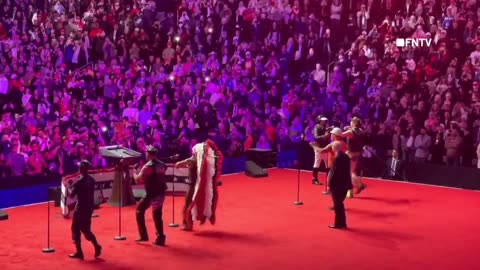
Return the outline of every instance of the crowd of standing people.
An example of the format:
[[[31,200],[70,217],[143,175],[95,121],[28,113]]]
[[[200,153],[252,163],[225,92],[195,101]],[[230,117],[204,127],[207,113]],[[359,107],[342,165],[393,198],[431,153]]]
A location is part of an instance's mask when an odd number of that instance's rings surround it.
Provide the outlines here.
[[[355,1],[351,0],[186,0],[182,1],[114,0],[85,1],[71,0],[4,0],[0,15],[0,176],[53,173],[66,174],[75,172],[78,160],[89,160],[94,168],[109,166],[99,154],[98,147],[117,143],[144,153],[147,144],[155,145],[160,155],[168,156],[172,150],[187,158],[193,145],[210,138],[226,156],[238,156],[252,147],[281,151],[294,149],[304,134],[307,140],[314,141],[313,130],[317,115],[327,116],[331,125],[342,128],[356,115],[363,120],[363,129],[368,133],[370,150],[384,158],[394,149],[406,162],[428,162],[453,166],[477,166],[474,162],[480,154],[480,1],[382,0]],[[428,38],[433,41],[430,47],[397,47],[395,40],[400,37]]]

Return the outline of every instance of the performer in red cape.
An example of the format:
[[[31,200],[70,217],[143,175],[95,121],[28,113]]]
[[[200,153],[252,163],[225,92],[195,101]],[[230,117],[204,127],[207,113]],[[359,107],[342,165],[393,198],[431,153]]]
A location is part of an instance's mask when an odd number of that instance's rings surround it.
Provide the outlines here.
[[[216,210],[218,199],[218,193],[217,189],[220,183],[219,179],[221,175],[223,160],[223,155],[212,140],[208,140],[204,142],[196,144],[192,150],[192,156],[185,160],[176,163],[176,168],[197,168],[191,172],[196,173],[196,181],[191,182],[190,193],[191,199],[191,203],[188,197],[186,203],[186,208],[184,220],[184,230],[192,230],[194,221],[200,221],[200,224],[204,224],[208,220],[215,225],[216,217]],[[195,178],[194,174],[192,178]]]

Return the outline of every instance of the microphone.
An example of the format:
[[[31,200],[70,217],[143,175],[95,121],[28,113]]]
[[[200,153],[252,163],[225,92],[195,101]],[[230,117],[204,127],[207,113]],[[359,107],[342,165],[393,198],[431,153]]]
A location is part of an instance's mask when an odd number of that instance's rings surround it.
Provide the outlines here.
[[[139,164],[137,162],[134,166],[134,169],[138,170],[137,169],[139,168]]]
[[[179,154],[176,154],[171,156],[168,158],[172,160],[177,160],[179,158]]]

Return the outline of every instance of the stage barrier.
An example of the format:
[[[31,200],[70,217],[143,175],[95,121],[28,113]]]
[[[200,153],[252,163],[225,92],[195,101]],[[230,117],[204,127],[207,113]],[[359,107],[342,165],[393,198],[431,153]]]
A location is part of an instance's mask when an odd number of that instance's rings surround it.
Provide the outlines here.
[[[23,176],[0,178],[0,206],[4,208],[45,201],[48,199],[47,187],[61,186],[62,178],[58,175]],[[476,190],[480,190],[480,170],[475,168],[461,167],[449,167],[444,165],[424,164],[412,164],[407,166],[406,177],[411,182]],[[311,170],[313,162],[313,151],[306,141],[296,150],[291,150],[279,152],[277,158],[277,168],[296,168],[296,162],[299,162],[301,170]],[[374,157],[370,157],[361,159],[361,166],[364,177],[382,178],[386,170],[384,161]],[[111,191],[113,180],[113,169],[101,169],[92,171],[99,184],[104,196],[108,197]],[[245,170],[245,156],[231,158],[225,156],[222,170],[222,174],[243,173]],[[189,173],[186,170],[176,169],[175,174],[177,179],[175,187],[176,191],[182,191],[187,190],[184,181]],[[172,189],[173,169],[169,168],[167,172],[169,176],[167,182],[170,191]],[[134,190],[144,189],[142,186],[132,185]],[[78,177],[78,174],[74,174],[68,177],[72,178]]]
[[[472,167],[454,166],[450,166],[425,163],[410,163],[406,168],[406,179],[410,182],[434,185],[461,188],[461,189],[480,190],[480,169]],[[312,170],[314,150],[308,145],[308,141],[297,145],[297,151],[286,151],[278,153],[278,168],[298,168],[294,165],[296,161],[300,162],[300,168],[304,170]],[[360,168],[363,176],[373,178],[382,178],[388,169],[386,166],[386,161],[366,151],[364,154],[368,154],[368,157],[363,157],[360,161]]]

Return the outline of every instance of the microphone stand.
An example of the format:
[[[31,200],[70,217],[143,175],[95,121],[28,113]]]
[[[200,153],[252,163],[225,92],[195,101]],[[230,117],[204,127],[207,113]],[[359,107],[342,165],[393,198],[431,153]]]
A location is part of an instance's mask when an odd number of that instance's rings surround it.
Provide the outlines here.
[[[327,156],[327,161],[324,160],[326,170],[325,177],[325,190],[321,193],[324,195],[330,195],[330,192],[328,186],[328,177],[330,170],[330,168],[328,168],[328,154]]]
[[[124,174],[124,170],[123,163],[119,163],[117,168],[118,174],[119,172],[120,192],[118,209],[119,213],[118,212],[119,222],[119,231],[118,235],[114,237],[115,240],[120,241],[126,240],[126,236],[122,236],[121,229],[122,218],[123,196]]]
[[[304,140],[304,134],[302,134],[300,143],[297,149],[297,199],[293,204],[297,206],[300,206],[304,204],[301,200],[300,202],[300,180],[301,168],[299,160],[301,152],[299,150],[301,147]]]
[[[175,221],[175,183],[176,179],[175,172],[175,165],[174,163],[172,171],[173,170],[172,175],[173,173],[172,190],[172,223],[168,224],[168,226],[174,228],[179,227],[179,224],[176,224]],[[177,158],[175,157],[177,156],[173,156],[171,159],[172,162],[175,162]]]
[[[45,253],[51,253],[55,252],[55,249],[51,247],[50,246],[50,209],[50,199],[51,198],[47,197],[47,247],[42,249],[42,252]]]
[[[321,193],[324,195],[330,195],[330,192],[328,188],[328,175],[330,171],[330,168],[328,168],[328,153],[326,162],[325,160],[323,161],[325,165],[326,170],[325,177],[325,190]],[[329,130],[334,129],[333,128],[333,126],[331,126],[326,129]],[[331,131],[327,131],[329,132]]]
[[[325,175],[326,179],[325,177],[325,190],[321,193],[324,195],[330,195],[330,191],[328,189],[328,179],[329,169],[327,169],[327,171]]]

